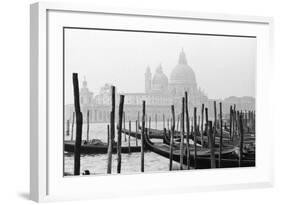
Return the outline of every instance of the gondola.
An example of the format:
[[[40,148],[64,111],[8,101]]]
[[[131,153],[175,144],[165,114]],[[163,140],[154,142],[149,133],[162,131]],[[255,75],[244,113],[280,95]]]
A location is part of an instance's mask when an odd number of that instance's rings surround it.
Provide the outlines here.
[[[223,145],[230,145],[237,144],[238,146],[239,140],[237,139],[232,140],[228,137],[229,138],[224,138],[224,136],[222,139]],[[247,135],[245,136],[244,137],[244,144],[251,144],[255,142],[255,137],[253,136]],[[164,143],[169,145],[170,143],[170,133],[169,133],[165,135],[164,134],[163,141]],[[216,136],[215,141],[215,147],[219,147],[220,139],[219,132]],[[208,146],[208,137],[204,135],[203,138],[203,142],[204,146]],[[197,144],[201,146],[202,144],[201,140],[201,136],[197,136],[196,139]],[[180,143],[180,138],[174,138],[174,143]],[[194,141],[194,135],[189,135],[189,139],[193,141]],[[183,137],[186,138],[186,135]]]
[[[238,163],[239,163],[236,157],[235,156],[235,152],[236,154],[238,148],[234,146],[223,147],[222,154],[221,167],[225,168],[230,167],[238,167]],[[149,150],[158,154],[166,158],[170,158],[170,146],[163,143],[155,143],[150,140],[146,134],[144,137],[144,141],[145,147]],[[198,148],[197,152],[196,165],[196,169],[203,169],[210,168],[211,163],[210,160],[210,149],[206,148]],[[241,164],[240,166],[244,167],[255,166],[255,160],[242,160]],[[190,164],[193,168],[195,164],[194,157],[194,146],[190,146]],[[178,149],[174,149],[173,154],[173,160],[177,162],[180,162],[180,150]],[[216,147],[215,151],[216,161],[216,167],[218,167],[218,162],[219,164],[218,157],[219,151]],[[184,164],[187,164],[186,155],[186,153],[183,157]]]
[[[244,137],[244,143],[243,158],[246,159],[255,159],[255,135],[251,134],[245,134]],[[228,138],[224,138],[223,136],[222,140],[223,146],[235,146],[239,147],[240,145],[240,141],[238,138],[234,138],[232,141],[228,136]],[[163,143],[170,145],[170,133],[169,133],[165,135],[164,134]],[[215,147],[219,147],[220,141],[219,131],[215,139]],[[208,141],[208,137],[204,135],[203,138],[203,142],[204,146],[208,147],[209,145]],[[197,146],[200,147],[202,146],[201,137],[202,136],[197,136]],[[176,146],[179,146],[180,144],[180,139],[178,138],[179,139],[174,139],[174,143],[172,143]],[[189,142],[193,144],[194,142],[194,135],[189,135]]]
[[[149,136],[152,139],[163,139],[164,135],[163,133],[165,132],[158,130],[150,130],[148,134],[148,130],[146,127],[145,131]],[[127,134],[125,135],[129,135],[138,139],[141,139],[141,130],[137,131],[139,132],[134,131],[130,131],[127,129],[122,129],[121,132]]]
[[[145,128],[145,131],[148,135],[150,139],[162,139],[164,143],[168,144],[169,145],[170,144],[169,139],[170,138],[169,131],[167,131],[166,136],[165,138],[164,133],[164,131],[150,128],[151,129]],[[223,131],[223,144],[226,145],[237,144],[238,142],[233,141],[227,133],[226,131]],[[250,144],[255,142],[255,135],[253,134],[244,134],[244,143],[246,144]],[[139,140],[141,137],[141,130],[137,133],[133,131],[129,132],[129,131],[130,130],[123,129],[122,132],[127,134],[128,136],[130,132],[130,134],[131,136],[136,137],[136,135]],[[220,142],[220,131],[217,131],[217,134],[215,140],[215,146],[218,147]],[[175,131],[174,136],[175,141],[179,141],[181,136],[181,135],[179,131]],[[205,135],[203,135],[203,144],[208,146],[208,137]],[[202,144],[201,140],[201,136],[197,136],[196,141],[198,145],[201,145]],[[193,140],[194,142],[194,135],[189,135],[189,139]],[[184,138],[186,138],[186,135],[184,135]]]
[[[108,148],[107,144],[103,143],[101,144],[94,144],[88,143],[85,141],[83,141],[81,145],[81,154],[106,154],[108,149]],[[64,141],[64,151],[72,153],[74,153],[75,145],[75,141]],[[141,151],[141,147],[139,146],[130,146],[130,150],[128,146],[121,147],[121,153],[139,152]],[[117,144],[114,144],[113,149],[113,153],[115,153],[117,152],[116,145]]]
[[[245,134],[250,134],[255,135],[255,130],[253,130],[247,127],[248,128],[245,128],[243,129]],[[225,132],[229,133],[230,131],[230,130],[229,126],[224,126],[224,128]]]

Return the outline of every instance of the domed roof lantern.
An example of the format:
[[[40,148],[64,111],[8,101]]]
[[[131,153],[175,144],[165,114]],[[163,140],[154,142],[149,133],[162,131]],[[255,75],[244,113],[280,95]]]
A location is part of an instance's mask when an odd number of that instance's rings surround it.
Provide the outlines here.
[[[184,48],[182,48],[179,58],[178,64],[180,64],[187,65],[187,61],[185,53],[183,49]]]
[[[161,63],[156,69],[155,73],[152,80],[152,88],[155,88],[160,86],[161,87],[167,87],[168,85],[168,79],[166,75],[164,73],[162,69]]]

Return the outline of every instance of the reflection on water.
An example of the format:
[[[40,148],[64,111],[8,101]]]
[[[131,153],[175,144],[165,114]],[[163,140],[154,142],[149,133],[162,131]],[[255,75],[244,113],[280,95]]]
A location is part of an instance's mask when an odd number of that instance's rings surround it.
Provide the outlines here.
[[[89,170],[91,174],[106,174],[107,162],[107,154],[102,154],[100,155],[89,155],[81,156],[81,173],[85,170]],[[154,153],[150,152],[145,152],[145,161],[144,165],[145,172],[151,171],[155,172],[156,171],[169,171],[169,160]],[[140,163],[141,161],[141,157],[140,153],[133,153],[129,154],[122,154],[122,160],[121,173],[127,173],[125,174],[140,172],[141,167]],[[73,173],[73,168],[74,156],[65,154],[65,172]],[[117,173],[117,156],[118,155],[114,154],[112,164],[112,173]],[[175,167],[173,168],[177,169],[177,164],[179,163],[174,162]]]
[[[106,174],[107,164],[107,154],[97,154],[95,155],[81,155],[81,173],[85,170],[89,170],[91,174]],[[144,165],[145,172],[165,171],[169,171],[169,161],[168,159],[151,152],[145,152],[145,156]],[[122,160],[121,173],[139,173],[141,168],[141,153],[131,153],[129,154],[122,154]],[[89,133],[89,139],[99,139],[103,141],[103,142],[107,142],[107,123],[91,123]],[[73,173],[74,161],[74,154],[64,153],[65,169],[65,173]],[[116,173],[117,169],[117,156],[118,155],[114,154],[112,164],[112,173]],[[125,137],[122,133],[122,146],[126,146],[128,143],[128,136]],[[82,139],[85,140],[86,138],[86,130],[87,128],[85,124],[83,124],[83,130]],[[131,145],[135,145],[137,140],[131,137]],[[174,162],[174,169],[178,169],[179,166],[178,163]],[[135,131],[135,123],[131,124],[132,131]],[[163,127],[162,123],[158,121],[157,127]],[[151,122],[151,128],[155,128],[155,123]],[[71,135],[65,136],[65,140],[69,140]],[[129,127],[128,122],[125,125],[127,129]],[[73,131],[75,134],[75,126]],[[137,143],[140,145],[140,142]],[[117,130],[116,135],[117,137]]]

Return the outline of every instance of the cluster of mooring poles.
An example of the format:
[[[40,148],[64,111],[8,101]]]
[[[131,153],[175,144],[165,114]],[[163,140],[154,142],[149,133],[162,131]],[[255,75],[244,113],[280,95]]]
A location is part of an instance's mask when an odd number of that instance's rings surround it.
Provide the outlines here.
[[[181,99],[180,113],[176,115],[175,105],[171,105],[170,116],[163,115],[163,129],[157,129],[159,120],[157,114],[154,115],[154,124],[155,130],[151,128],[151,121],[152,117],[146,114],[146,102],[142,100],[142,112],[137,112],[137,118],[134,122],[128,119],[128,128],[126,128],[125,121],[126,123],[124,105],[125,96],[120,94],[118,112],[117,125],[115,128],[115,119],[116,91],[115,86],[111,86],[111,101],[110,122],[107,126],[107,174],[112,174],[112,155],[117,152],[117,173],[121,173],[122,167],[122,153],[140,152],[140,171],[144,173],[145,151],[151,151],[168,158],[170,171],[174,169],[173,163],[179,163],[180,170],[186,169],[211,168],[250,166],[255,163],[255,154],[254,149],[245,151],[248,146],[255,143],[255,111],[247,111],[237,110],[235,105],[230,106],[229,117],[223,117],[222,104],[220,101],[217,112],[217,102],[213,101],[213,120],[209,120],[209,108],[202,104],[200,110],[195,107],[191,110],[187,91]],[[70,136],[70,140],[74,142],[74,123],[75,125],[74,164],[74,175],[80,175],[80,161],[82,141],[82,135],[83,117],[80,108],[78,74],[73,72],[74,104],[74,111],[71,119],[66,121],[66,135]],[[86,142],[89,142],[90,118],[90,111],[87,110]],[[163,143],[158,143],[154,144],[151,139],[163,139]],[[232,152],[231,156],[224,154],[233,149],[236,153],[235,157]],[[122,132],[124,141],[127,142],[127,146],[122,148]],[[115,130],[117,127],[117,144],[115,141]],[[135,126],[135,131],[132,130],[132,126]],[[130,141],[134,138],[135,141]]]

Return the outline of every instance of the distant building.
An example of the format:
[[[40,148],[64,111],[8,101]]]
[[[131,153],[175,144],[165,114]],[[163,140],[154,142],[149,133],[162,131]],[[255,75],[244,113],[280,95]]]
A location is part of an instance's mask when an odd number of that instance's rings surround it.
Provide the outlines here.
[[[124,110],[126,114],[126,120],[130,120],[135,121],[138,117],[138,113],[141,113],[142,101],[146,101],[146,114],[151,117],[153,122],[157,118],[158,121],[162,121],[164,114],[166,118],[171,118],[171,105],[175,105],[176,115],[180,114],[182,98],[186,90],[188,92],[189,106],[189,111],[193,116],[193,109],[196,105],[198,111],[196,112],[200,115],[202,103],[209,108],[209,113],[210,119],[213,115],[213,100],[208,99],[207,95],[198,87],[195,74],[193,70],[188,63],[184,51],[182,50],[179,56],[178,62],[170,74],[169,79],[163,71],[161,64],[156,68],[155,72],[152,76],[151,69],[147,67],[144,77],[145,93],[118,93],[116,89],[116,117],[118,112],[119,95],[121,94],[125,95]],[[84,79],[80,93],[80,99],[81,109],[85,120],[87,110],[90,110],[90,122],[109,122],[109,118],[111,109],[111,96],[110,91],[111,85],[106,84],[101,88],[99,93],[95,95],[88,89],[86,80]],[[230,97],[223,100],[217,100],[216,98],[217,103],[222,102],[223,106],[223,112],[229,112],[230,105],[236,105],[237,110],[255,110],[255,99],[251,97]],[[70,119],[74,110],[73,105],[66,105],[65,110],[65,118]]]

